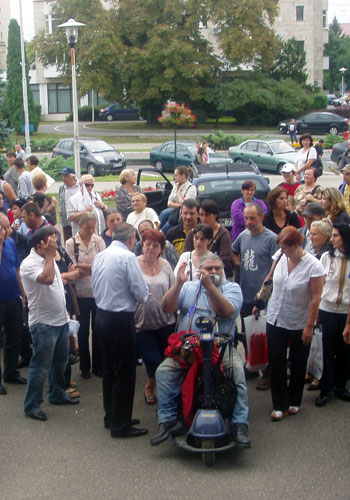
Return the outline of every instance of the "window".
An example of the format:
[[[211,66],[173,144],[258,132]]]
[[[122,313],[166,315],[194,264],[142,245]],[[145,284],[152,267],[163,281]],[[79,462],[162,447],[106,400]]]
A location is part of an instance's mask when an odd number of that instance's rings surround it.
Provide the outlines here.
[[[267,154],[271,153],[271,150],[268,144],[261,142],[263,143],[258,143],[258,152],[260,153]]]
[[[31,84],[30,86],[33,94],[34,102],[38,104],[40,104],[40,95],[39,84]]]
[[[58,83],[56,84],[48,84],[48,110],[49,114],[56,113],[68,113],[72,110],[71,97],[71,86],[65,86],[62,84]]]
[[[54,14],[48,14],[50,15],[45,15],[45,29],[47,34],[51,34],[56,31],[57,26],[57,22],[56,17]]]
[[[241,148],[250,151],[257,151],[257,142],[255,141],[249,141]]]
[[[299,21],[303,21],[304,19],[304,6],[296,6],[296,20]]]
[[[61,149],[69,151],[73,151],[73,145],[74,145],[73,141],[68,140],[62,141],[60,148]]]
[[[327,10],[323,10],[323,14],[322,25],[323,28],[327,28]]]
[[[95,91],[94,91],[93,95],[94,99],[94,104],[95,106],[102,105],[106,105],[110,104],[104,99],[104,96]],[[92,93],[90,90],[88,93],[88,105],[91,106],[92,102]]]
[[[300,52],[304,51],[304,41],[298,40],[297,39],[296,43],[300,50]]]

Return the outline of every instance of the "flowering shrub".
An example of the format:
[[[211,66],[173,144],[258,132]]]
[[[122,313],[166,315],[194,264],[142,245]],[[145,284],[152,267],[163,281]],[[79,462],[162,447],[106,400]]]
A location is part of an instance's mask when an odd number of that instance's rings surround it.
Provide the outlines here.
[[[300,143],[298,142],[294,143],[292,143],[291,146],[295,149],[300,149]]]
[[[106,190],[102,191],[101,196],[102,200],[113,200],[115,197],[115,190],[111,189],[112,190]]]
[[[164,125],[168,125],[185,126],[194,127],[197,120],[197,118],[185,104],[185,103],[181,104],[174,102],[170,102],[165,105],[165,108],[162,112],[162,116],[158,117],[158,122]]]

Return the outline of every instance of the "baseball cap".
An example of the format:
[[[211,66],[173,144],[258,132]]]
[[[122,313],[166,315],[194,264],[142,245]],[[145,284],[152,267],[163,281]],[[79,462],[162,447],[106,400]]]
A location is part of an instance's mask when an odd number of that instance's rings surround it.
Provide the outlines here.
[[[75,170],[73,168],[69,167],[65,167],[60,173],[60,174],[65,175],[71,174],[75,174]]]
[[[306,205],[304,209],[304,215],[311,216],[325,216],[326,214],[325,210],[323,208],[320,204],[315,202],[311,202]]]
[[[343,172],[350,173],[350,164],[348,164],[343,167],[345,168],[342,168],[341,172]]]
[[[285,163],[287,164],[284,164],[281,170],[281,173],[289,173],[293,171],[295,172],[296,170],[296,168],[294,164],[290,163]]]

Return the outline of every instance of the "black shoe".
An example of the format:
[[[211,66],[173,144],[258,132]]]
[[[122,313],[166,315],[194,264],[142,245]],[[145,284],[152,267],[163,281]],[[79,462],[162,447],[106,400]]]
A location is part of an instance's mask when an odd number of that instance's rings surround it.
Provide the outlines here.
[[[345,389],[339,389],[335,391],[335,394],[338,398],[343,400],[344,401],[350,402],[350,393],[347,389],[343,388]]]
[[[17,367],[18,369],[25,368],[23,367],[28,367],[30,363],[30,359],[28,360],[22,359],[18,362]]]
[[[100,370],[92,368],[92,373],[97,376],[99,377],[103,377],[103,373],[102,370]]]
[[[319,385],[316,385],[312,383],[310,383],[307,387],[307,391],[319,391],[320,389]]]
[[[148,434],[148,429],[144,428],[138,428],[130,426],[128,426],[124,428],[124,429],[116,431],[117,430],[111,430],[110,433],[112,438],[128,438],[137,437]]]
[[[25,413],[27,417],[37,420],[43,421],[47,421],[47,417],[45,413],[41,410],[39,410],[29,413]]]
[[[16,377],[12,379],[4,379],[4,382],[12,384],[18,384],[23,385],[27,384],[27,379],[23,377],[19,376]]]
[[[110,426],[111,422],[110,418],[105,416],[104,419],[104,426],[106,429],[110,429]],[[131,426],[140,424],[140,419],[132,418],[130,422]]]
[[[149,440],[152,446],[155,446],[159,444],[168,439],[170,435],[177,435],[183,430],[183,426],[182,422],[177,420],[162,422],[159,425],[159,433]]]
[[[315,401],[315,405],[318,407],[322,407],[326,405],[331,399],[333,395],[330,391],[330,393],[322,393],[322,391],[318,397],[317,397]]]
[[[50,404],[57,405],[76,405],[80,403],[80,401],[79,399],[75,399],[67,398],[59,402],[54,402],[50,401]]]
[[[259,371],[250,371],[246,368],[244,368],[245,376],[246,380],[249,379],[258,378],[259,376]]]
[[[232,437],[235,442],[240,446],[246,448],[250,448],[251,446],[251,442],[249,438],[248,431],[248,426],[247,424],[239,423],[235,423],[232,427]]]
[[[0,395],[6,395],[7,393],[6,389],[5,388],[1,383],[0,381]]]
[[[91,375],[90,371],[83,371],[82,370],[81,375],[82,378],[87,380],[88,379],[92,376]]]

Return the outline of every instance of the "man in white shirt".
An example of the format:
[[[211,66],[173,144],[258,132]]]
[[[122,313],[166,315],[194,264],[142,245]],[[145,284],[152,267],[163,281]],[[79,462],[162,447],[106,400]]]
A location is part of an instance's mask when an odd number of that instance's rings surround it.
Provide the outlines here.
[[[132,252],[135,242],[135,230],[130,224],[122,223],[115,226],[112,243],[108,248],[95,256],[92,267],[92,285],[97,308],[95,327],[99,339],[103,362],[103,400],[105,412],[104,422],[106,428],[110,429],[111,437],[117,438],[137,437],[148,433],[147,429],[132,427],[140,422],[136,419],[132,419],[132,414],[135,384],[136,366],[136,338],[134,320],[134,314],[137,304],[146,302],[148,298],[148,287],[142,275],[137,258]]]
[[[24,150],[22,148],[20,144],[16,144],[15,146],[16,158],[19,158],[23,160],[24,162],[26,159],[26,154]]]
[[[26,394],[24,404],[24,410],[26,415],[31,418],[42,421],[47,420],[47,415],[40,409],[43,401],[43,386],[48,375],[48,399],[51,404],[78,404],[79,400],[68,399],[65,393],[65,383],[64,374],[68,360],[69,352],[69,331],[68,324],[69,318],[67,313],[64,289],[60,273],[55,260],[57,248],[57,237],[55,229],[51,226],[45,226],[38,230],[32,238],[32,249],[30,254],[21,264],[20,273],[29,308],[29,328],[33,342],[33,355],[30,361]]]

